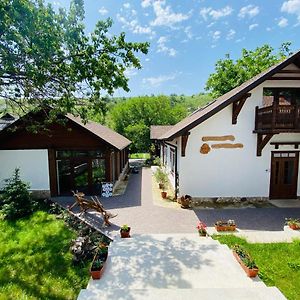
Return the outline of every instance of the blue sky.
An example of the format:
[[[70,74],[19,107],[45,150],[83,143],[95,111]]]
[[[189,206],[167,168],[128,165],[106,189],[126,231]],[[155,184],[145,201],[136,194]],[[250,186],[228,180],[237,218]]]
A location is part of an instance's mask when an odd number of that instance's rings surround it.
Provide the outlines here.
[[[149,0],[133,1],[111,0],[85,0],[86,22],[87,32],[92,32],[95,23],[99,20],[111,17],[114,22],[111,32],[115,34],[125,31],[129,41],[149,41],[151,45],[148,55],[141,57],[143,68],[139,70],[128,70],[130,92],[116,91],[115,96],[132,96],[149,94],[169,94],[173,93],[191,95],[204,91],[206,81],[210,73],[214,72],[215,62],[229,53],[232,58],[239,58],[242,48],[253,49],[266,43],[278,49],[283,42],[292,41],[292,51],[299,50],[300,20],[300,0],[236,0],[232,1],[212,0]],[[68,7],[70,0],[49,0],[56,8],[60,6]]]

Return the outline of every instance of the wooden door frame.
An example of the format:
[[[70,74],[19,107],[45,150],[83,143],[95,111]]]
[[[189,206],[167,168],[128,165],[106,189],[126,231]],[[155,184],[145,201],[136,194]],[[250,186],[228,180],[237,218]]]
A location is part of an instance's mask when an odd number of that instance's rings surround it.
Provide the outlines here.
[[[273,175],[272,169],[272,165],[274,154],[279,153],[294,153],[297,155],[295,156],[296,164],[295,162],[296,168],[295,178],[294,180],[296,183],[296,192],[295,199],[297,198],[298,188],[298,182],[299,164],[299,151],[288,150],[286,151],[271,151],[271,155],[270,172],[269,195],[269,199],[279,199],[275,197],[270,196],[272,195],[272,188],[273,178],[272,173]]]

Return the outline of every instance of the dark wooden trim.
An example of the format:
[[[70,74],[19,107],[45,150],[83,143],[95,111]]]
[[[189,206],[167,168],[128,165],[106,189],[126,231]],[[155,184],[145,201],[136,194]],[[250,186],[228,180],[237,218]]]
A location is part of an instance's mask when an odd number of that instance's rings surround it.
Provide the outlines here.
[[[279,149],[279,146],[282,145],[293,145],[295,149],[298,149],[300,144],[300,142],[271,142],[270,145],[274,145],[275,147],[275,149]],[[283,152],[282,150],[281,152]]]
[[[48,156],[49,174],[50,192],[51,196],[54,197],[58,195],[57,180],[56,160],[56,153],[55,149],[48,149]]]
[[[257,137],[257,156],[261,156],[262,155],[262,151],[263,149],[273,136],[273,134],[266,134],[265,136],[262,134],[258,134]]]
[[[298,70],[281,70],[276,73],[280,74],[300,74],[300,70],[296,69]]]
[[[188,140],[188,138],[190,134],[190,132],[186,132],[185,134],[181,136],[181,156],[184,157],[185,157],[185,153]]]
[[[237,119],[239,114],[247,99],[248,98],[251,96],[251,93],[247,93],[239,100],[235,102],[233,102],[232,119],[232,124],[237,124]]]
[[[300,80],[300,76],[293,76],[287,77],[289,76],[283,77],[284,76],[280,76],[276,77],[271,77],[267,80]]]

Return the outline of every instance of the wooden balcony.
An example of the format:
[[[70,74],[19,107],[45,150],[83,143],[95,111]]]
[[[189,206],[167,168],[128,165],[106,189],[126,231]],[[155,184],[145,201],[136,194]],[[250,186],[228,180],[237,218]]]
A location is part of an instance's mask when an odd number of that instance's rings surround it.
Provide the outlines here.
[[[255,118],[255,128],[254,133],[269,133],[292,132],[300,132],[300,105],[279,105],[275,103],[271,106],[260,108],[256,107]]]

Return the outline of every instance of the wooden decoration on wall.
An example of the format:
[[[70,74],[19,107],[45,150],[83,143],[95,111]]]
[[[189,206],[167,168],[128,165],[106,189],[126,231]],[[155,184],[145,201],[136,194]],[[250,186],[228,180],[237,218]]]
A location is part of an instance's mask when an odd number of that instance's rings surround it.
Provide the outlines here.
[[[243,144],[239,143],[234,144],[228,143],[221,143],[219,144],[213,144],[210,146],[214,149],[220,149],[224,148],[229,149],[239,148],[243,148]]]
[[[207,143],[206,143],[202,144],[202,145],[200,149],[200,153],[203,154],[208,154],[209,153],[211,149]]]
[[[222,136],[204,136],[202,137],[202,141],[206,142],[209,141],[234,141],[235,139],[236,138],[232,135],[226,135]]]

